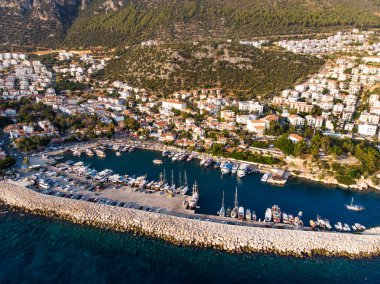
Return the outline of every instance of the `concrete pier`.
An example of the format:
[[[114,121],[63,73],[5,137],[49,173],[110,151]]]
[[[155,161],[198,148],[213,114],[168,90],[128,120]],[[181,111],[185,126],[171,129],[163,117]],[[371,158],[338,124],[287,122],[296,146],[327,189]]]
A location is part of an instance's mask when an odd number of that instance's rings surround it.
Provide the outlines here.
[[[380,255],[380,235],[378,229],[372,229],[370,234],[351,234],[318,232],[239,226],[208,222],[149,212],[132,209],[96,204],[89,202],[62,198],[38,193],[11,181],[0,181],[0,202],[10,207],[35,214],[67,220],[77,224],[88,225],[124,232],[132,232],[148,236],[155,237],[180,245],[186,245],[218,249],[229,252],[262,253],[274,253],[282,255],[290,255],[299,257],[316,255],[335,256],[344,256],[354,258],[367,257]]]

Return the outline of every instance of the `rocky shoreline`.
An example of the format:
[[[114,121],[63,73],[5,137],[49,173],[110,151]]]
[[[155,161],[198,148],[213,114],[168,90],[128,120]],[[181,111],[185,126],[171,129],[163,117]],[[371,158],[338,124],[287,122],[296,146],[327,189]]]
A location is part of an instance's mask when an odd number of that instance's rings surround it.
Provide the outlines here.
[[[380,255],[380,237],[379,230],[373,228],[370,234],[348,234],[275,229],[226,225],[178,217],[126,208],[116,207],[75,200],[67,199],[41,194],[19,185],[11,181],[0,181],[0,202],[9,207],[34,214],[66,220],[77,224],[94,226],[105,229],[109,229],[122,232],[129,232],[162,239],[178,245],[212,248],[229,252],[258,253],[273,253],[281,255],[301,257],[318,255],[331,256],[343,256],[353,258],[371,257]]]

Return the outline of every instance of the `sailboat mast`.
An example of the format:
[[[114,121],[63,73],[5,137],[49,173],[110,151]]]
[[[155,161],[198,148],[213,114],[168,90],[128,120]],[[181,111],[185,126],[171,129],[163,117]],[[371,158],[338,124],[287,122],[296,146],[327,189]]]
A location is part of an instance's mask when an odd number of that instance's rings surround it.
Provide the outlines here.
[[[184,176],[184,186],[186,187],[188,185],[187,178],[186,170],[185,169]]]
[[[181,173],[180,171],[179,174],[179,186],[182,186]]]
[[[166,181],[166,169],[164,169],[164,181]]]
[[[172,187],[174,184],[174,177],[173,168],[172,170],[171,183]]]
[[[221,207],[224,208],[224,192],[223,190],[222,198],[222,202]]]
[[[237,207],[238,207],[238,199],[237,188],[236,186],[235,197],[234,206]]]

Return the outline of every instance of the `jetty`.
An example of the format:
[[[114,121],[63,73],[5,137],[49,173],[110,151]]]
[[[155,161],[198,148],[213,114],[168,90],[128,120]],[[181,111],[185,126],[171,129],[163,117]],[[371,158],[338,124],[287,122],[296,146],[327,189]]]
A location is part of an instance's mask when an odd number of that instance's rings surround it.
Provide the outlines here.
[[[159,238],[179,245],[183,245],[212,248],[230,252],[259,253],[275,253],[281,255],[295,256],[300,257],[317,255],[334,256],[344,256],[352,258],[370,257],[380,255],[380,237],[379,230],[375,229],[370,230],[371,233],[357,234],[348,234],[279,229],[239,226],[209,222],[127,208],[115,207],[78,200],[60,198],[55,196],[41,194],[9,180],[0,181],[0,202],[8,207],[39,215],[67,220],[77,224],[86,225],[123,232],[129,232]]]

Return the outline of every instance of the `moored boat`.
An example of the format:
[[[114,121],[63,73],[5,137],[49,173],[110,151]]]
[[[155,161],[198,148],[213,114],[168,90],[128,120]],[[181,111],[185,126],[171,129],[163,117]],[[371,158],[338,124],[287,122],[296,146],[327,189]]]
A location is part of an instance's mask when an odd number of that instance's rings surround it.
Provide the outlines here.
[[[265,222],[271,222],[272,218],[272,210],[269,208],[267,208],[265,214]]]
[[[365,207],[359,204],[354,204],[354,198],[352,198],[351,203],[352,204],[347,204],[345,205],[348,210],[359,212],[364,210],[365,208]]]
[[[252,215],[250,209],[246,209],[246,212],[245,217],[247,221],[251,221],[252,217]]]
[[[244,218],[244,207],[239,207],[238,210],[238,218],[239,220],[243,220]]]
[[[272,212],[273,222],[277,223],[281,222],[281,211],[278,205],[273,205],[272,208]]]

